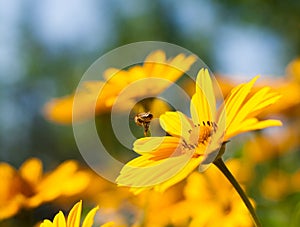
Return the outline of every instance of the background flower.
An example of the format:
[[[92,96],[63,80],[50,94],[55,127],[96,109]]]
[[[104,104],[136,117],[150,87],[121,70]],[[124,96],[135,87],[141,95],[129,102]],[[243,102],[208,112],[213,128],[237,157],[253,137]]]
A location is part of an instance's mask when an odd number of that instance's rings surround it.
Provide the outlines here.
[[[43,169],[41,161],[35,158],[31,158],[22,164],[18,171],[6,163],[0,163],[0,181],[3,186],[1,189],[0,199],[1,203],[0,208],[0,220],[14,215],[22,208],[33,208],[39,206],[43,203],[50,202],[62,197],[69,197],[77,195],[86,189],[91,179],[91,172],[80,169],[77,162],[71,160],[63,163],[51,172],[43,173]]]
[[[56,99],[54,99],[46,104],[44,110],[46,118],[58,123],[72,123],[72,116],[74,116],[76,121],[84,119],[101,113],[110,111],[112,106],[117,99],[121,99],[119,102],[124,105],[120,107],[120,111],[128,109],[128,107],[134,106],[138,100],[139,97],[144,97],[145,94],[150,97],[154,97],[163,92],[170,84],[170,82],[174,82],[180,78],[191,66],[196,60],[195,56],[185,56],[184,54],[180,54],[172,58],[167,58],[165,53],[161,50],[157,50],[147,56],[142,65],[135,65],[126,70],[111,68],[105,70],[103,77],[104,77],[104,81],[87,81],[83,83],[83,86],[75,96],[71,95]],[[121,95],[121,91],[131,85],[133,85],[125,95]],[[73,108],[74,98],[79,100],[75,103],[80,103],[80,108]],[[74,115],[73,111],[77,111]],[[164,79],[158,81],[157,79]]]
[[[185,188],[185,199],[183,202],[186,218],[190,217],[192,220],[189,226],[253,226],[253,222],[244,204],[232,186],[224,176],[219,171],[216,167],[213,166],[203,173],[194,172],[187,180],[187,184]],[[235,176],[239,176],[243,170],[241,163],[237,160],[231,160],[225,163]]]

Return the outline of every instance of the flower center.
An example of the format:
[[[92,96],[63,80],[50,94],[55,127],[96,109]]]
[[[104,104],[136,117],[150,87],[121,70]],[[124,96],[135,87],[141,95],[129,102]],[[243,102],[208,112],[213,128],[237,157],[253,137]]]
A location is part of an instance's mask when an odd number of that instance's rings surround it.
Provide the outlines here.
[[[185,149],[186,150],[194,150],[201,144],[205,146],[210,142],[211,136],[215,133],[217,129],[217,125],[215,122],[209,121],[204,121],[200,124],[192,126],[194,127],[188,131],[190,135],[188,140],[187,142],[184,138],[182,144],[182,145]],[[195,155],[199,157],[202,154],[199,154],[195,153],[193,157],[195,156]]]

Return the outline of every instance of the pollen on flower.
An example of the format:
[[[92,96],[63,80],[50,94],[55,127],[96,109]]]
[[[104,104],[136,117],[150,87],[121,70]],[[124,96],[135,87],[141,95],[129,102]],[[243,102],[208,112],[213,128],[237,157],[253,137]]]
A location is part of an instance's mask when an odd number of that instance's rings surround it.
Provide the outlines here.
[[[204,154],[197,153],[197,149],[196,148],[200,145],[206,145],[210,142],[212,134],[215,133],[217,129],[217,125],[215,122],[209,121],[202,121],[202,124],[198,124],[193,126],[193,128],[188,131],[190,135],[188,139],[188,142],[184,139],[183,138],[182,145],[184,151],[189,150],[187,151],[193,150],[194,153],[192,157],[197,158]]]

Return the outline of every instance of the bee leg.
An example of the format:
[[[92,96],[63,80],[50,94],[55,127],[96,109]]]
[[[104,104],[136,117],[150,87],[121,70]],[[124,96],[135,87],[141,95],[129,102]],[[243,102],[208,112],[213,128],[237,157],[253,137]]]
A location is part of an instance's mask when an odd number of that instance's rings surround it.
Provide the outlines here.
[[[143,124],[144,128],[144,136],[147,137],[148,136],[149,126],[150,124],[149,123],[145,123]]]

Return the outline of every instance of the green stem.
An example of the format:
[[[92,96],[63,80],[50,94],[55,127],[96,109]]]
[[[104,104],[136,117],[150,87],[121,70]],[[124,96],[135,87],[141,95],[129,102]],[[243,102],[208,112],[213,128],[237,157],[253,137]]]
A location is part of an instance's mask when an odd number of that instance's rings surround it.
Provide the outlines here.
[[[245,193],[239,184],[226,166],[221,157],[219,157],[213,162],[217,167],[226,177],[233,186],[238,193],[242,199],[244,203],[248,209],[257,227],[261,227],[261,225],[253,207]]]

